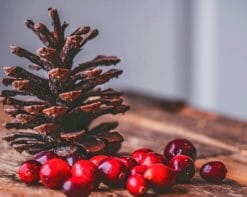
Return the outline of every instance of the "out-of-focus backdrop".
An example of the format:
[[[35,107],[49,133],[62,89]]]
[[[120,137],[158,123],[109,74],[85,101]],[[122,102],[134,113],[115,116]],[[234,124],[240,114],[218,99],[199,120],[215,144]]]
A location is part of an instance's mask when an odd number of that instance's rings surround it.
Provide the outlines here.
[[[0,0],[0,66],[15,65],[27,65],[26,61],[9,53],[9,44],[15,44],[34,51],[42,45],[32,32],[23,25],[23,21],[28,18],[48,24],[47,7],[55,7],[59,10],[62,20],[66,20],[70,24],[67,32],[71,32],[79,25],[90,25],[99,29],[100,35],[85,46],[83,52],[76,57],[75,64],[99,54],[114,55],[120,56],[122,60],[119,66],[125,71],[119,80],[112,80],[111,84],[125,89],[129,89],[158,97],[179,98],[183,99],[192,105],[200,108],[221,113],[241,119],[247,119],[247,0],[131,0],[44,0],[40,1],[36,0]],[[3,71],[0,76],[3,77]]]

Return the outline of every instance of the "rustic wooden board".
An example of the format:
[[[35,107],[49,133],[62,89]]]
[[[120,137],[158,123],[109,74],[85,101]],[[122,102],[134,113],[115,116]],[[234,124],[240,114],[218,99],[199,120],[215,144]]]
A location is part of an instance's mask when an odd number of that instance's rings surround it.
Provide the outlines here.
[[[126,98],[127,102],[132,106],[131,110],[123,116],[111,117],[106,117],[112,119],[120,121],[120,129],[125,138],[121,152],[130,152],[139,147],[149,147],[161,153],[166,143],[170,140],[177,137],[182,137],[190,139],[195,145],[198,151],[198,160],[196,161],[197,171],[196,175],[190,184],[180,184],[175,186],[171,192],[159,196],[237,196],[235,197],[247,196],[247,122],[242,122],[234,120],[211,113],[202,112],[187,106],[183,103],[179,101],[168,101],[151,99],[147,97],[130,94]],[[26,159],[28,156],[24,154],[20,154],[11,149],[6,143],[0,140],[0,196],[11,197],[27,197],[40,196],[44,197],[54,196],[59,197],[65,196],[59,191],[46,189],[41,186],[35,186],[29,187],[19,181],[16,173],[19,163]],[[228,171],[227,179],[221,184],[207,184],[199,177],[198,172],[199,167],[205,162],[212,160],[221,160],[227,165]],[[112,190],[102,185],[98,191],[93,192],[91,196],[130,196],[127,191],[122,189],[116,190]],[[1,112],[0,124],[9,118]],[[158,196],[151,193],[146,196]]]

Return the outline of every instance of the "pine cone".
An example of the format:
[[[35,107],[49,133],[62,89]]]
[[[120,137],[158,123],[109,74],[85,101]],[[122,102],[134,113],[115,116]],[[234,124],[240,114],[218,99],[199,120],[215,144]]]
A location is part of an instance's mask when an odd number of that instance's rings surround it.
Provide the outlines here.
[[[61,24],[56,8],[49,8],[48,10],[52,23],[53,29],[51,32],[43,23],[35,23],[31,20],[25,20],[25,25],[36,34],[45,46],[37,50],[37,55],[30,52],[20,47],[12,45],[10,48],[11,52],[32,62],[28,67],[34,71],[32,73],[19,66],[13,67],[3,67],[7,77],[2,80],[3,85],[8,86],[12,85],[12,89],[3,90],[1,94],[5,112],[15,119],[4,126],[8,129],[27,129],[23,131],[13,131],[3,137],[13,148],[20,152],[24,151],[33,154],[46,150],[51,150],[62,156],[67,156],[77,151],[80,151],[88,155],[93,155],[101,153],[114,153],[120,148],[123,137],[115,131],[110,131],[119,126],[117,122],[102,123],[95,127],[90,129],[91,122],[98,117],[107,114],[113,114],[124,113],[130,108],[123,104],[121,97],[122,93],[111,89],[102,90],[95,87],[109,81],[111,78],[118,77],[122,72],[121,70],[113,69],[103,72],[99,66],[107,66],[114,65],[120,62],[120,59],[115,56],[106,56],[100,55],[89,61],[80,64],[73,68],[73,59],[87,41],[93,39],[98,33],[98,31],[87,26],[80,27],[68,36],[64,37],[65,28],[69,25],[65,22]],[[42,70],[46,71],[48,75],[47,79],[34,74],[34,73]]]

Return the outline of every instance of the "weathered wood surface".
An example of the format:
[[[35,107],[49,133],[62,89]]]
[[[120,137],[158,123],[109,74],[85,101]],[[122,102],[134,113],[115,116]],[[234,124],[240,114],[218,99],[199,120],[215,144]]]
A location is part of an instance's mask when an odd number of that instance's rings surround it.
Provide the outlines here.
[[[131,106],[131,110],[123,116],[109,117],[117,120],[121,123],[119,129],[125,137],[125,141],[120,152],[130,152],[139,147],[149,147],[161,153],[166,143],[170,140],[177,137],[182,137],[190,139],[195,145],[198,151],[198,158],[196,162],[197,172],[195,176],[190,184],[180,184],[175,186],[172,192],[159,196],[237,196],[235,197],[247,196],[247,122],[242,122],[223,117],[212,113],[207,113],[196,110],[180,102],[174,102],[150,99],[142,96],[132,95],[130,93],[126,100]],[[17,153],[1,140],[0,143],[0,196],[9,197],[31,197],[38,196],[47,197],[54,196],[59,197],[65,196],[59,191],[46,189],[41,186],[35,186],[29,187],[19,181],[16,173],[19,163],[26,159],[27,155]],[[198,176],[198,168],[205,162],[211,160],[220,160],[224,162],[228,169],[228,174],[227,178],[223,183],[215,185],[206,183]],[[130,196],[126,190],[112,190],[102,185],[98,191],[93,192],[91,196]],[[0,124],[9,118],[1,112]],[[146,196],[158,196],[151,193]]]

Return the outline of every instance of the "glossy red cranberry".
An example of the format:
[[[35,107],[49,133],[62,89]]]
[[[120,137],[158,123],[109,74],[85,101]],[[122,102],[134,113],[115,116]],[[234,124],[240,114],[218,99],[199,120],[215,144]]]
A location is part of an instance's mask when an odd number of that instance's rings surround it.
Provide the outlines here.
[[[98,167],[101,163],[103,161],[109,157],[110,156],[104,155],[95,155],[97,156],[92,156],[94,157],[90,158],[90,161],[96,165]]]
[[[58,158],[58,155],[53,152],[49,151],[44,151],[42,152],[41,152],[37,154],[34,156],[34,160],[38,161],[39,162],[43,165],[44,164],[51,159],[56,158]]]
[[[133,175],[138,174],[143,175],[146,169],[146,167],[141,165],[136,165],[138,166],[135,166],[131,169],[130,174]]]
[[[203,165],[200,169],[200,174],[202,178],[206,181],[210,183],[218,183],[224,180],[226,176],[227,172],[227,169],[223,163],[219,161],[212,161]]]
[[[73,166],[73,164],[80,160],[85,159],[85,156],[83,154],[76,152],[71,155],[67,157],[66,158],[67,161],[70,166]]]
[[[125,181],[127,177],[127,170],[125,165],[120,159],[113,157],[109,157],[109,158],[105,160],[100,164],[98,168],[102,172],[103,176],[103,182],[108,185],[114,187],[119,187],[123,186]]]
[[[145,154],[149,152],[155,152],[153,150],[146,148],[143,148],[135,150],[132,154],[132,156],[139,164],[141,162]]]
[[[63,185],[63,192],[65,193],[67,197],[87,197],[89,196],[93,189],[93,185],[91,183],[82,181],[78,178],[72,177],[65,181]]]
[[[170,160],[176,155],[186,155],[190,157],[195,161],[196,157],[196,150],[193,144],[189,141],[185,139],[175,139],[171,141],[166,145],[164,152],[164,156],[169,160]]]
[[[193,160],[189,157],[185,155],[175,155],[170,161],[170,165],[175,171],[177,176],[176,177],[177,182],[183,182],[181,183],[189,182],[194,175],[195,173],[195,165]]]
[[[131,157],[127,156],[123,156],[123,157],[118,158],[124,163],[126,167],[128,172],[130,172],[130,171],[134,166],[138,165],[138,164],[135,159],[134,159]]]
[[[144,173],[144,177],[148,182],[153,189],[160,192],[166,191],[172,188],[172,187],[175,183],[176,179],[176,175],[175,171],[171,168],[163,164],[157,163],[158,164],[154,164],[148,168],[147,169]]]
[[[72,167],[71,171],[72,177],[76,177],[85,182],[88,182],[94,185],[94,188],[97,188],[101,180],[101,174],[97,167],[90,161],[88,160],[79,160],[81,161],[77,161]]]
[[[43,165],[40,170],[40,179],[43,184],[44,185],[49,188],[53,189],[58,188],[60,188],[63,184],[70,176],[70,167],[67,162],[61,159],[55,158],[50,160]]]
[[[148,152],[150,153],[145,154],[141,162],[139,163],[142,165],[146,167],[150,167],[152,165],[156,163],[161,163],[167,165],[168,163],[166,159],[163,155],[156,153],[152,152]]]
[[[130,193],[135,196],[142,196],[147,192],[148,188],[146,181],[142,175],[138,174],[134,175],[133,175],[128,178],[126,185],[127,188]]]
[[[40,163],[34,160],[29,160],[25,162],[19,167],[19,176],[21,180],[22,181],[27,184],[33,184],[38,182],[39,180],[39,173],[41,165]]]

